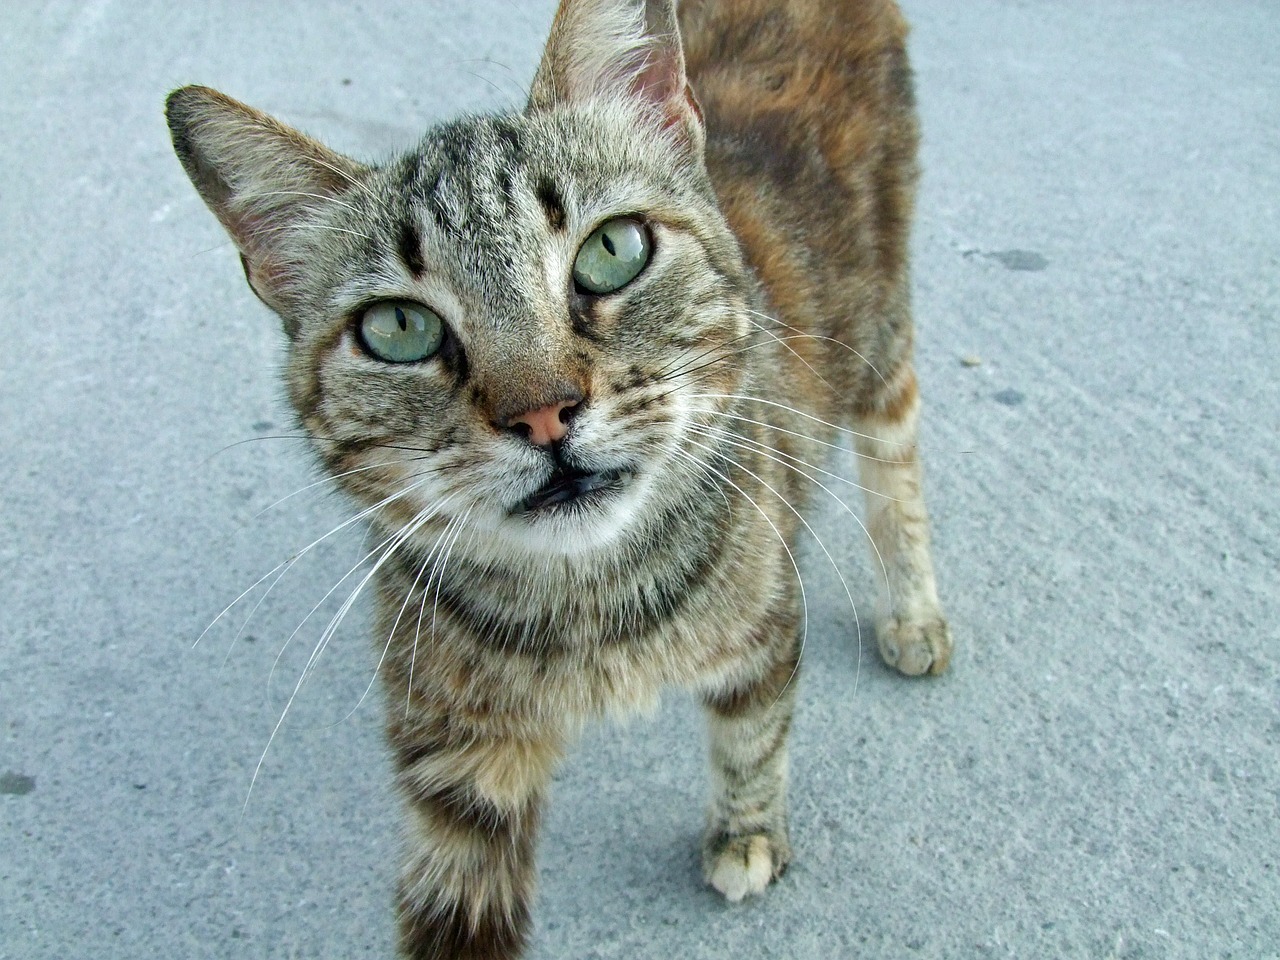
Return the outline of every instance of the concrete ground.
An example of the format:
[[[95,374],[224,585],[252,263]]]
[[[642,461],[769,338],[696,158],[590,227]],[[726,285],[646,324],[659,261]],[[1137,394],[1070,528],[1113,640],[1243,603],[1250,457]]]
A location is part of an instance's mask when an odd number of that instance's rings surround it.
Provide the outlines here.
[[[1274,2],[907,0],[926,139],[915,257],[920,369],[928,404],[925,438],[940,583],[960,646],[951,674],[912,682],[881,668],[820,550],[806,550],[812,623],[793,753],[794,868],[763,900],[731,908],[701,886],[695,850],[706,783],[698,711],[674,694],[656,716],[592,732],[559,777],[543,843],[534,958],[1255,958],[1280,956],[1280,386],[1280,10]],[[297,623],[360,556],[357,534],[301,561],[235,638],[252,602],[192,643],[239,591],[348,515],[320,486],[272,504],[317,479],[290,429],[275,374],[282,338],[241,280],[236,257],[171,156],[160,112],[166,91],[188,81],[214,85],[366,158],[409,144],[432,120],[519,103],[550,19],[550,1],[192,4],[64,0],[10,5],[0,25],[0,304],[0,958],[388,957],[396,829],[370,649],[356,610],[273,741],[270,736],[321,628],[313,618],[280,654]],[[860,599],[873,592],[863,542],[831,504],[816,519]]]

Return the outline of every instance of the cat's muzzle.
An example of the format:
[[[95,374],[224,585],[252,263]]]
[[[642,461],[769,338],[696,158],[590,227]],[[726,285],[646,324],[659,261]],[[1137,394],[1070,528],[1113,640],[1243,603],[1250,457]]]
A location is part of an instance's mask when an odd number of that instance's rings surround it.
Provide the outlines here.
[[[545,484],[518,504],[512,512],[517,513],[533,513],[585,502],[593,502],[621,490],[632,477],[631,471],[623,469],[596,471],[586,471],[560,465],[551,475]]]

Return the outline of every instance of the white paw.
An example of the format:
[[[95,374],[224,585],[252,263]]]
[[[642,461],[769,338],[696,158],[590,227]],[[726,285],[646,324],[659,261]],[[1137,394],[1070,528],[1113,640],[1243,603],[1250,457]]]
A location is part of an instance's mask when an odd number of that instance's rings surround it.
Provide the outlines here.
[[[883,662],[904,674],[914,676],[926,673],[939,674],[945,671],[949,663],[953,647],[948,626],[941,617],[917,621],[905,621],[893,618],[880,622],[877,627],[878,643]]]
[[[718,837],[709,844],[704,856],[704,869],[708,883],[716,889],[731,902],[739,902],[747,896],[762,893],[773,879],[781,875],[790,859],[790,849],[785,839],[765,834],[756,834],[742,837]]]

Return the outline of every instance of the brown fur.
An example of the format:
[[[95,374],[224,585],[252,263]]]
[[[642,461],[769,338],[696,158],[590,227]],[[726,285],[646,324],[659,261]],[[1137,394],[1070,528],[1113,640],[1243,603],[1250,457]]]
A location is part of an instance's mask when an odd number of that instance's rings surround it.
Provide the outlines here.
[[[801,340],[791,344],[811,364],[837,368],[838,376],[826,378],[849,390],[858,411],[875,406],[885,383],[911,356],[907,255],[917,169],[915,161],[918,132],[904,43],[907,27],[889,0],[842,0],[820,3],[779,3],[774,0],[686,0],[679,9],[690,78],[706,115],[708,164],[723,209],[763,285],[771,310],[791,325],[845,342],[873,365],[844,350],[832,357],[828,342]],[[825,420],[844,418],[828,387],[804,376],[806,410],[828,410]]]
[[[563,0],[525,114],[447,124],[394,164],[365,168],[212,91],[187,87],[169,98],[175,147],[194,183],[239,245],[254,290],[283,317],[290,339],[289,394],[322,457],[384,538],[375,570],[382,674],[388,697],[388,733],[407,810],[408,839],[399,902],[402,954],[419,958],[515,958],[527,938],[539,809],[555,766],[583,722],[649,704],[669,685],[692,687],[708,707],[713,793],[703,851],[706,879],[732,901],[761,891],[788,866],[786,745],[805,630],[793,551],[804,502],[840,429],[853,434],[868,501],[867,530],[884,573],[876,626],[884,660],[909,675],[944,670],[952,650],[934,586],[915,437],[919,400],[914,372],[907,258],[917,136],[902,17],[890,0],[683,0],[677,25],[670,0]],[[652,486],[634,494],[634,515],[600,509],[564,534],[508,507],[539,487],[548,459],[585,456],[627,463]],[[636,280],[606,296],[586,295],[565,277],[563,260],[605,216],[642,216],[654,253]],[[438,314],[448,335],[438,354],[415,364],[381,364],[365,355],[354,332],[370,299],[412,300]],[[566,409],[563,447],[534,444],[518,427]],[[530,548],[533,529],[563,549]]]

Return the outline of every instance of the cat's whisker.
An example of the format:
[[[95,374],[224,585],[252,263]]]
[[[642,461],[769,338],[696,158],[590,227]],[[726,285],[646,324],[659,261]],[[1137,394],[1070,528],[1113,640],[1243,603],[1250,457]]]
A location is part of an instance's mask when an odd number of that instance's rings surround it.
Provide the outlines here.
[[[796,437],[810,443],[836,450],[844,451],[846,448],[840,444],[825,440],[782,427],[767,421],[758,420],[741,415],[710,409],[698,410],[698,413],[761,426],[770,430]],[[855,450],[855,455],[863,456],[859,454]]]
[[[440,562],[438,571],[433,570],[433,574],[436,578],[431,628],[431,642],[435,642],[440,593],[449,558],[456,543],[464,529],[473,507],[467,510],[458,521],[457,528],[446,547]],[[430,587],[429,580],[426,588]]]
[[[781,409],[807,420],[818,423],[839,433],[852,437],[897,446],[908,446],[905,442],[893,441],[876,437],[840,426],[786,404],[753,396],[737,394],[689,394],[690,399],[727,399],[753,402]]]
[[[784,340],[793,339],[803,339],[798,337],[779,338],[775,336],[771,341],[761,341],[716,357],[696,367],[678,370],[663,379],[671,379],[677,376],[692,376],[705,369],[711,368],[736,356],[777,343],[781,343],[785,346]],[[768,334],[768,330],[760,332]]]
[[[827,336],[808,333],[767,314],[747,308],[748,312],[793,331],[802,337],[819,341],[832,343],[850,352],[869,367],[876,375],[885,387],[889,387],[889,383],[872,362],[860,352],[841,340]]]
[[[655,380],[667,380],[679,375],[685,369],[699,362],[717,351],[733,345],[741,341],[757,335],[757,331],[752,330],[731,338],[725,341],[714,344],[691,357],[679,356],[653,374]]]
[[[702,462],[685,451],[676,448],[671,451],[675,456],[698,470],[705,477],[710,480],[717,494],[721,497],[727,512],[732,513],[732,507],[727,496],[716,481],[716,477],[712,474]]]
[[[394,542],[390,544],[343,602],[325,627],[300,677],[299,686],[304,685],[306,680],[311,676],[323,652],[367,584],[391,555],[395,553],[407,540],[430,519],[431,515],[429,511],[422,511],[411,522],[401,529],[391,538]]]
[[[489,57],[473,57],[454,60],[450,62],[450,65],[457,65],[482,63],[487,65],[496,66],[507,71],[514,79],[514,72],[510,66],[502,62]],[[526,96],[526,92],[522,89],[520,92],[522,97]]]
[[[514,96],[509,96],[509,102],[514,110],[518,110],[520,104],[527,100],[528,91],[524,89],[516,75],[515,71],[507,64],[489,57],[476,57],[453,61],[454,65],[473,64],[482,64],[497,67],[506,72],[505,80],[511,84],[514,91]]]
[[[362,232],[329,224],[313,223],[307,228],[314,230],[322,230],[330,232],[348,235],[357,237],[371,243],[377,243],[373,236]]]
[[[317,487],[335,483],[345,478],[387,466],[397,466],[409,462],[404,460],[386,461],[367,465],[324,477],[295,490],[274,501],[254,514],[255,520],[291,499]]]
[[[304,684],[307,678],[313,673],[321,655],[365,587],[387,560],[423,526],[439,513],[439,507],[433,507],[419,512],[412,520],[397,531],[392,537],[394,541],[382,554],[357,586],[348,596],[326,626],[304,670],[300,682]]]
[[[222,609],[201,632],[192,645],[192,650],[196,649],[213,627],[247,596],[262,583],[282,568],[291,565],[299,556],[295,555],[279,563],[259,578]]]
[[[724,441],[749,451],[758,453],[770,459],[791,470],[826,493],[836,504],[850,516],[862,531],[869,543],[879,565],[883,579],[888,609],[893,609],[893,599],[892,582],[888,573],[887,566],[874,538],[861,518],[833,491],[814,477],[806,473],[795,466],[774,455],[781,451],[770,451],[767,445],[745,438],[738,440],[731,437],[722,437]],[[692,430],[704,436],[719,436],[693,425]],[[861,630],[856,608],[854,609],[855,625],[861,638]],[[894,502],[905,502],[896,500]]]
[[[266,680],[266,696],[269,702],[275,674],[289,647],[308,621],[333,594],[372,557],[391,543],[396,538],[393,534],[382,539],[371,549],[364,553],[332,587],[316,602],[286,639],[277,653]]]
[[[330,475],[308,484],[288,494],[265,507],[254,515],[254,519],[258,518],[292,498],[314,488],[337,482],[345,478],[361,473],[387,467],[407,466],[427,459],[427,454],[423,456],[384,461],[355,468],[339,473]],[[414,472],[409,478],[414,480],[427,477],[444,471],[443,466],[432,469]]]
[[[261,441],[272,440],[319,441],[333,443],[343,443],[345,439],[315,434],[298,433],[300,434],[275,434],[246,438],[226,445],[209,455],[203,462],[207,464],[218,456],[240,446]],[[361,441],[364,446],[372,448],[401,450],[428,455],[433,455],[436,451],[427,448],[367,441]]]
[[[767,445],[753,439],[736,435],[732,435],[724,438],[727,442],[759,453],[775,461],[799,475],[825,492],[852,516],[866,535],[879,562],[888,584],[887,568],[871,535],[861,520],[840,497],[817,479],[781,457],[786,457],[814,470],[818,469],[792,456],[773,449]],[[908,502],[877,491],[870,490],[858,484],[823,470],[817,471],[853,486],[867,494],[875,494],[893,502],[902,503]],[[706,436],[719,436],[695,425],[691,425],[692,430]]]
[[[362,520],[394,501],[408,494],[422,485],[433,471],[429,471],[425,474],[409,478],[415,481],[373,505],[358,512],[271,569],[224,608],[206,627],[193,644],[193,650],[209,631],[232,609],[265,580],[277,571],[281,572],[255,604],[237,632],[228,650],[228,655],[258,609],[271,593],[283,577],[295,563],[325,540],[349,526]]]
[[[443,569],[442,565],[443,559],[447,557],[447,552],[439,551],[440,545],[450,534],[450,529],[454,526],[456,518],[452,518],[433,545],[430,553],[435,555],[432,571],[423,587],[419,611],[410,656],[410,663],[406,688],[406,718],[410,712],[414,677],[427,597],[433,581]],[[470,514],[472,508],[468,508],[462,519],[456,522],[459,532],[465,520]],[[432,629],[434,634],[435,624],[435,610],[433,606],[433,616]],[[439,585],[437,581],[436,602],[438,603]],[[452,550],[453,540],[448,545]]]
[[[828,381],[802,356],[785,341],[793,339],[810,339],[811,335],[801,333],[797,336],[791,336],[781,339],[745,314],[759,314],[755,311],[747,308],[742,318],[773,338],[777,342],[781,344],[807,368],[821,382],[835,393],[833,385]]]
[[[259,609],[280,581],[300,558],[300,555],[296,554],[272,570],[280,570],[275,578],[249,611],[227,648],[220,667],[220,672],[225,669],[238,642],[250,624]],[[262,583],[261,579],[256,583]],[[238,602],[240,598],[232,603]]]
[[[496,83],[483,75],[471,70],[463,70],[462,72],[485,83],[506,100],[506,107],[513,112],[517,110],[517,103],[511,99],[509,91],[505,91]]]
[[[424,508],[403,528],[364,557],[327,592],[320,602],[303,620],[303,624],[328,597],[377,551],[384,545],[389,544],[370,570],[347,598],[322,633],[286,702],[255,767],[242,809],[241,816],[245,815],[255,785],[270,748],[287,717],[299,693],[314,670],[329,641],[364,588],[381,567],[414,532],[436,515],[432,508]],[[301,623],[290,637],[285,646],[289,643],[301,628]],[[273,674],[283,653],[283,648],[272,669]]]
[[[739,446],[750,444],[752,448],[768,455],[776,455],[792,462],[783,465],[791,467],[793,463],[854,488],[867,495],[874,496],[896,503],[904,503],[909,502],[883,491],[874,490],[845,477],[812,464],[796,456],[744,435],[732,434],[725,440]],[[720,433],[692,423],[689,427],[708,436],[721,437]],[[802,474],[808,479],[813,479],[807,474]],[[844,450],[836,444],[836,449]]]
[[[344,722],[356,713],[376,683],[393,641],[396,631],[421,578],[434,556],[435,545],[424,558],[398,611],[371,677],[370,682],[352,709],[340,722]],[[436,505],[435,511],[438,516],[452,499],[454,495],[450,495]],[[445,532],[450,525],[446,524]],[[440,542],[438,537],[436,545]]]
[[[659,403],[671,395],[681,391],[693,389],[706,382],[716,375],[715,367],[719,363],[732,357],[733,353],[714,359],[688,373],[701,373],[675,385],[663,393],[651,399],[650,403]],[[743,353],[755,348],[770,345],[770,342],[762,342],[734,352]],[[694,398],[706,395],[690,393],[689,397]],[[716,396],[732,396],[722,394]]]
[[[276,668],[288,647],[308,620],[342,583],[370,558],[394,538],[394,534],[379,542],[376,546],[366,553],[361,558],[317,603],[306,615],[283,645],[274,662],[267,679],[268,697]],[[360,511],[314,541],[296,555],[294,559],[298,559],[329,537],[341,530],[366,518],[394,501],[407,495],[425,483],[428,478],[423,478],[404,487],[375,504]]]
[[[786,553],[795,573],[800,594],[802,609],[802,627],[799,651],[796,665],[774,702],[776,703],[792,682],[799,667],[799,659],[803,654],[807,642],[808,626],[808,609],[806,592],[799,566],[787,541],[772,519],[756,500],[725,474],[708,465],[707,469],[731,486],[756,509],[769,525]],[[690,442],[714,455],[740,466],[722,453],[695,441]]]
[[[856,669],[854,687],[855,694],[860,675],[861,657],[861,625],[857,607],[847,582],[839,566],[821,538],[804,516],[802,512],[790,503],[783,494],[740,461],[720,451],[719,455],[751,476],[764,486],[799,519],[801,523],[814,539],[827,558],[841,583],[849,603],[854,619],[856,633],[859,639],[859,650],[858,665]],[[709,452],[716,453],[713,448],[691,439],[690,442]],[[826,487],[822,487],[830,496],[843,506],[848,509],[839,498]],[[769,457],[784,466],[789,466],[775,457]],[[794,677],[795,669],[788,681],[788,685]],[[805,476],[801,471],[795,470],[800,476]],[[812,478],[806,478],[816,483]],[[803,652],[803,643],[800,651]],[[867,528],[863,527],[864,533]]]
[[[653,376],[656,381],[669,381],[678,378],[685,378],[667,391],[652,399],[653,403],[660,402],[677,391],[694,387],[713,376],[716,365],[740,354],[776,343],[786,347],[830,389],[835,389],[785,341],[793,339],[804,339],[803,335],[781,338],[744,316],[756,328],[722,343],[715,345],[691,358],[683,358],[678,366],[669,365]],[[708,360],[717,350],[723,350],[745,339],[759,335],[769,336],[771,340],[761,341]],[[701,372],[702,376],[692,376]]]
[[[725,441],[750,451],[759,453],[787,468],[827,493],[836,504],[853,518],[866,537],[878,562],[884,579],[886,594],[891,606],[892,600],[892,590],[886,564],[872,535],[859,516],[836,493],[812,476],[774,455],[765,444],[744,438],[744,443],[725,436]],[[694,427],[694,431],[706,436],[714,436],[707,431]],[[888,497],[895,502],[905,502]]]
[[[711,379],[716,373],[714,366],[726,357],[717,358],[702,364],[694,372],[703,371],[697,376],[688,377],[688,367],[709,356],[717,350],[723,349],[748,337],[759,335],[759,331],[754,330],[709,349],[688,361],[684,369],[679,369],[665,375],[656,376],[654,381],[667,382],[683,377],[663,392],[649,399],[650,404],[660,403],[670,396],[678,392],[691,389]],[[767,346],[767,340],[751,346]]]

